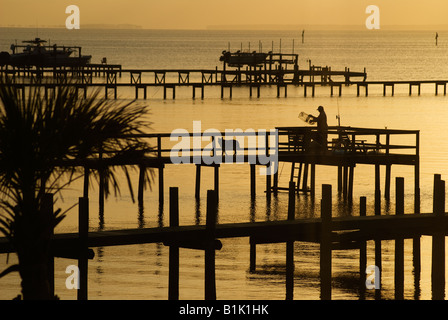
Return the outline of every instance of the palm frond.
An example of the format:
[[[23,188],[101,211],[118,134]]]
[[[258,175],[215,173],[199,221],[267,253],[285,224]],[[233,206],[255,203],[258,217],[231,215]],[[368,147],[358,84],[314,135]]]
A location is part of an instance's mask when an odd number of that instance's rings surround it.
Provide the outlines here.
[[[15,272],[19,272],[20,269],[18,264],[14,264],[16,265],[13,265],[9,267],[2,272],[0,274],[0,279],[5,276],[9,274],[10,273]]]

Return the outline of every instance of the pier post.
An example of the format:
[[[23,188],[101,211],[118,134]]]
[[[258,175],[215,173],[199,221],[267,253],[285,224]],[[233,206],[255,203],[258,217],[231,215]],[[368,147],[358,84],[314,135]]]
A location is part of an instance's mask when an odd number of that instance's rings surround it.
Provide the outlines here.
[[[388,164],[384,167],[386,167],[385,176],[385,187],[384,196],[386,200],[390,200],[390,193],[391,175],[391,166],[392,165]]]
[[[353,201],[354,183],[354,165],[351,165],[349,168],[349,173],[348,190],[348,201],[351,203]]]
[[[321,230],[320,253],[320,269],[321,291],[321,300],[331,300],[332,262],[332,242],[331,238],[332,210],[332,196],[331,185],[324,184],[322,187],[321,214]]]
[[[193,85],[193,89],[192,90],[193,93],[192,96],[194,100],[196,97],[196,90],[197,88],[201,90],[201,99],[204,99],[204,88],[205,88],[203,84],[199,84],[201,85]]]
[[[196,173],[195,190],[195,197],[196,201],[199,201],[200,199],[200,193],[201,175],[201,165],[197,164],[196,165]]]
[[[256,88],[257,90],[257,98],[260,98],[260,84],[250,84],[249,87],[250,97],[254,96],[253,95],[252,92],[253,88]]]
[[[308,175],[309,163],[304,163],[303,181],[302,182],[302,191],[307,194],[308,190]],[[298,190],[299,192],[299,188],[297,188]],[[300,183],[300,181],[297,182]]]
[[[358,98],[360,95],[360,88],[361,86],[365,88],[365,95],[367,98],[368,94],[368,84],[366,83],[360,84],[362,83],[358,83],[357,86],[357,94]]]
[[[360,289],[359,293],[360,295],[360,299],[363,300],[365,299],[366,287],[365,282],[366,284],[366,279],[367,257],[367,242],[365,241],[360,241],[359,245],[360,251],[359,259],[360,277]],[[366,197],[360,197],[360,216],[365,218],[366,214]]]
[[[340,84],[334,84],[332,81],[330,84],[331,92],[331,96],[335,95],[334,94],[334,88],[335,86],[338,87],[338,96],[341,97],[342,95],[342,85]],[[359,85],[358,87],[358,96],[359,94]]]
[[[79,277],[79,288],[77,292],[77,300],[88,300],[88,259],[87,255],[88,243],[89,216],[89,199],[84,197],[79,199],[78,229],[79,239],[79,255],[78,259]]]
[[[179,300],[179,246],[173,245],[169,245],[169,277],[168,300]],[[170,187],[169,194],[169,201],[170,205],[169,212],[169,219],[170,227],[179,227],[179,214],[178,191],[178,187]]]
[[[381,283],[382,261],[382,244],[380,239],[375,239],[375,266],[379,268],[380,273],[379,280],[378,289],[375,288],[375,299],[377,300],[381,299]],[[375,167],[375,215],[380,217],[381,213],[381,203],[380,180],[380,165],[376,164]],[[378,137],[377,140],[378,143]]]
[[[437,231],[433,233],[432,242],[432,265],[431,272],[432,294],[432,300],[444,300],[445,294],[445,236],[443,232]],[[435,215],[434,222],[435,228],[439,228],[439,221],[445,214],[445,181],[441,180],[441,176],[437,173],[434,177],[434,186],[433,209]]]
[[[375,214],[377,215],[381,215],[381,199],[380,180],[380,166],[381,165],[377,164],[375,166]]]
[[[444,91],[444,95],[446,95],[446,87],[447,83],[445,82],[436,82],[435,85],[435,94],[437,97],[438,93],[438,86],[441,85],[443,86]]]
[[[415,298],[418,299],[420,295],[420,284],[421,262],[421,237],[418,235],[413,238],[413,256],[414,278]],[[419,134],[417,131],[416,136],[416,156],[417,154],[416,162],[414,166],[414,213],[419,215],[420,211],[420,178],[419,155]]]
[[[348,186],[348,167],[349,166],[345,165],[343,167],[343,180],[342,184],[343,188],[342,189],[343,195],[343,199],[346,200],[347,200]]]
[[[172,89],[172,99],[174,100],[176,98],[175,89],[176,91],[176,86],[174,85],[164,85],[164,100],[166,99],[167,95],[167,89]]]
[[[105,212],[104,211],[105,193],[105,187],[106,181],[104,171],[105,171],[104,167],[105,166],[101,164],[101,166],[99,170],[99,210],[100,214]],[[102,157],[102,152],[100,152],[100,160]]]
[[[216,193],[216,200],[218,203],[219,199],[219,171],[220,165],[218,164],[216,165],[215,163],[214,168],[214,190]]]
[[[419,149],[420,135],[418,131],[416,134],[416,159],[414,167],[414,209],[415,213],[420,213],[420,175],[419,154]]]
[[[205,300],[216,300],[216,290],[215,267],[215,248],[214,244],[217,214],[217,192],[213,190],[207,190],[207,202],[206,225],[206,243],[207,243],[205,251]]]
[[[395,274],[394,278],[395,290],[395,300],[404,300],[404,237],[398,236],[395,240]],[[400,177],[396,177],[396,210],[395,214],[398,216],[400,215],[404,215],[404,178]]]
[[[272,177],[270,173],[270,172],[266,174],[266,197],[269,202],[271,199],[272,183]],[[268,172],[268,169],[267,170]]]
[[[109,89],[113,89],[114,93],[114,99],[117,99],[117,85],[115,84],[106,84],[105,87],[105,99],[108,99],[108,93]]]
[[[315,195],[315,179],[316,173],[315,175],[316,170],[316,166],[313,162],[310,166],[311,166],[310,179],[310,194],[312,199],[314,199]]]
[[[421,84],[418,82],[410,82],[409,85],[409,94],[411,97],[412,93],[412,88],[413,86],[417,86],[418,88],[418,95],[422,94],[421,93]]]
[[[84,168],[84,173],[83,190],[83,196],[86,198],[88,198],[89,192],[89,172],[90,172],[88,167],[86,165]]]
[[[293,300],[294,290],[294,241],[289,239],[286,243],[286,300]],[[288,213],[288,220],[295,220],[295,184],[293,181],[289,181],[289,190]]]
[[[313,83],[309,84],[305,83],[304,86],[304,97],[307,97],[307,87],[311,87],[312,91],[312,97],[316,96],[315,95],[315,84]]]
[[[233,88],[232,84],[221,84],[221,99],[225,98],[224,97],[224,88],[229,88],[230,100],[232,97],[232,88]]]
[[[282,87],[284,88],[284,97],[287,97],[287,85],[285,84],[277,84],[277,98],[281,97],[280,96],[280,92]]]
[[[164,201],[164,165],[163,165],[158,169],[159,173],[159,182],[158,180],[159,188],[159,208],[163,207]]]
[[[256,165],[254,164],[250,164],[250,188],[251,200],[254,201],[256,197]]]
[[[278,194],[278,180],[279,174],[278,170],[277,170],[274,175],[273,182],[273,190],[274,196],[277,196]]]
[[[338,185],[337,183],[338,188],[339,189],[337,189],[339,193],[341,193],[343,189],[343,181],[342,177],[343,167],[340,165],[338,165],[338,170],[337,175]]]
[[[42,213],[48,221],[52,221],[54,216],[53,198],[53,194],[49,193],[45,193],[42,202]],[[54,297],[55,285],[55,274],[54,255],[49,254],[47,262],[47,271],[49,283],[50,293],[50,297]],[[52,227],[50,231],[51,236],[55,235],[54,234],[54,227]],[[50,240],[50,247],[51,245],[51,238]]]
[[[138,194],[137,199],[138,197],[138,204],[139,208],[143,208],[144,206],[144,185],[145,171],[146,169],[144,165],[140,165],[139,168],[139,175],[138,190]]]
[[[145,85],[141,85],[137,84],[135,86],[135,99],[138,99],[139,95],[139,89],[143,89],[143,93],[145,101],[147,98],[147,87]]]
[[[386,90],[387,86],[390,86],[392,90],[392,94],[390,95],[394,96],[394,83],[384,83],[383,86],[383,96],[386,96]]]

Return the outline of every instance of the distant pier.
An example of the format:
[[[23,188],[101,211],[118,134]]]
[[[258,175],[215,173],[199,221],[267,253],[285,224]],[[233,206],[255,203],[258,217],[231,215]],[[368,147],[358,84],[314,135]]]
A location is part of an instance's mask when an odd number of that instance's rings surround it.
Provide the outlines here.
[[[366,70],[359,72],[355,72],[346,67],[343,71],[333,70],[328,66],[323,67],[311,65],[304,69],[299,68],[297,54],[270,53],[263,54],[263,60],[251,61],[259,56],[255,53],[251,54],[235,53],[229,61],[224,59],[222,68],[208,69],[123,69],[121,65],[91,64],[74,68],[62,67],[47,67],[37,68],[3,66],[0,70],[1,76],[7,76],[14,85],[20,88],[35,86],[44,88],[46,93],[52,90],[57,86],[66,83],[83,91],[86,96],[88,88],[102,88],[107,99],[112,95],[116,100],[118,93],[118,88],[126,87],[135,89],[135,99],[142,98],[146,99],[151,88],[163,89],[163,98],[167,99],[170,95],[175,100],[177,87],[192,87],[192,98],[195,99],[199,89],[202,100],[205,95],[205,87],[221,87],[221,98],[225,97],[228,90],[228,96],[232,98],[232,90],[236,87],[248,87],[251,98],[255,89],[257,97],[261,97],[261,86],[277,86],[277,96],[287,96],[287,86],[304,86],[304,94],[307,95],[307,89],[311,88],[313,97],[315,86],[319,85],[323,86],[330,85],[333,94],[333,87],[339,87],[339,94],[343,93],[341,85],[349,85],[358,78],[365,82],[367,75]]]
[[[152,89],[156,92],[163,89],[163,99],[176,99],[176,89],[190,87],[192,99],[200,98],[204,100],[206,88],[213,87],[220,88],[221,98],[233,97],[233,89],[244,87],[249,89],[249,97],[261,97],[263,87],[275,87],[277,92],[277,97],[288,97],[288,87],[303,87],[303,97],[315,97],[318,87],[327,91],[330,96],[342,96],[344,92],[343,88],[349,86],[356,86],[356,96],[369,96],[369,90],[373,87],[380,87],[384,96],[394,96],[396,87],[404,87],[408,89],[409,95],[420,95],[422,86],[433,85],[435,95],[441,94],[446,95],[448,80],[370,81],[365,80],[367,74],[363,72],[353,72],[348,69],[344,71],[321,70],[283,70],[280,78],[278,70],[239,70],[176,69],[123,69],[98,65],[99,69],[57,70],[1,70],[0,74],[9,78],[12,85],[23,90],[32,87],[40,87],[47,95],[52,93],[58,86],[64,84],[75,87],[87,96],[87,89],[101,89],[104,93],[104,97],[117,99],[119,94],[119,88],[133,89],[135,93],[135,99],[147,99]]]

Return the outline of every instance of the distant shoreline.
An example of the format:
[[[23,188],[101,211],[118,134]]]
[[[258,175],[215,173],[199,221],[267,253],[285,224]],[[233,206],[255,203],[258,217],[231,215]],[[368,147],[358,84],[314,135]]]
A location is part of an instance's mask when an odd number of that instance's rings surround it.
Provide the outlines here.
[[[112,24],[84,24],[80,26],[84,29],[88,29],[111,30],[138,30],[143,29],[142,26],[137,25],[125,24],[116,24],[118,25]],[[36,29],[37,27],[32,25],[23,26],[13,25],[0,25],[0,28],[15,28],[32,29]],[[48,25],[44,26],[38,26],[38,30],[39,29],[66,29],[65,25]]]
[[[173,31],[250,31],[300,31],[304,30],[315,31],[368,31],[374,32],[389,31],[448,31],[448,25],[389,25],[381,26],[381,30],[367,30],[365,26],[353,25],[211,25],[201,29],[185,28],[181,29],[177,28],[145,28],[139,25],[123,24],[83,24],[80,29],[99,30],[150,30]],[[36,26],[30,25],[0,25],[0,28],[32,29],[36,29]],[[39,26],[38,29],[65,29],[65,26],[53,25],[49,25],[45,26]]]

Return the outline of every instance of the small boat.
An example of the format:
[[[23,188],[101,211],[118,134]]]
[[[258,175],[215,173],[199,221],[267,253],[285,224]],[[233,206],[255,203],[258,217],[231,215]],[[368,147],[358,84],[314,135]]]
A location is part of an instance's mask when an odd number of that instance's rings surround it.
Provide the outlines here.
[[[267,53],[247,52],[243,52],[239,51],[232,53],[227,51],[223,51],[220,60],[226,63],[232,67],[241,67],[245,65],[254,66],[260,65],[265,62],[268,55]]]
[[[18,67],[63,67],[61,66],[72,67],[84,66],[90,62],[91,56],[89,55],[81,55],[81,47],[70,46],[46,45],[44,44],[48,41],[37,38],[31,40],[23,41],[24,45],[18,45],[12,44],[11,49],[12,53],[4,52],[6,51],[0,52],[0,66],[8,65]],[[71,56],[76,52],[78,56]]]

